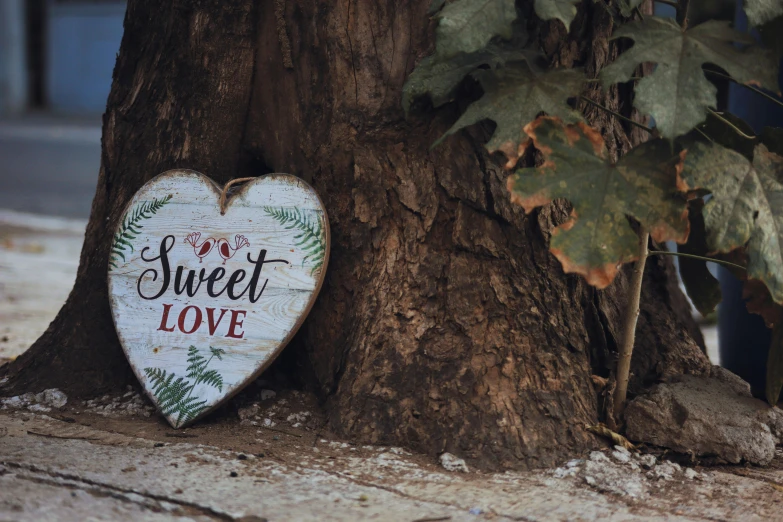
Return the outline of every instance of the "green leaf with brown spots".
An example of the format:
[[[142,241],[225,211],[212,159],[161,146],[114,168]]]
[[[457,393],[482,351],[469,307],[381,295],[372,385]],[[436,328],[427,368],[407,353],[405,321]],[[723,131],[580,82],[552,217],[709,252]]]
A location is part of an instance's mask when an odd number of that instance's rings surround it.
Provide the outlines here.
[[[436,33],[436,52],[443,58],[451,57],[460,53],[472,53],[484,49],[493,37],[497,36],[507,39],[512,37],[513,30],[512,25],[517,17],[517,13],[514,0],[456,0],[443,7],[436,17],[439,21]]]
[[[452,100],[459,85],[465,77],[480,67],[487,66],[493,70],[509,62],[526,60],[529,53],[511,46],[502,46],[490,44],[483,50],[469,54],[462,53],[447,59],[443,59],[437,54],[426,57],[422,59],[408,78],[403,88],[403,107],[407,115],[416,99],[429,94],[434,107],[438,107]]]
[[[749,22],[751,26],[760,26],[782,15],[783,15],[783,0],[745,0],[743,6]]]
[[[711,251],[726,253],[746,245],[748,261],[746,277],[764,282],[775,302],[783,303],[783,157],[769,151],[764,144],[756,145],[752,164],[740,154],[715,144],[695,143],[688,151],[680,185],[681,190],[707,189],[713,195],[704,208],[708,247]]]
[[[705,76],[701,66],[707,62],[721,67],[738,82],[757,85],[773,91],[778,91],[777,80],[778,65],[771,52],[752,45],[755,41],[750,35],[733,30],[727,22],[711,20],[687,30],[683,29],[672,20],[655,17],[647,17],[642,21],[631,22],[620,26],[613,34],[613,38],[631,38],[635,44],[599,74],[605,88],[615,83],[628,81],[641,63],[651,62],[657,64],[655,71],[639,81],[635,89],[634,106],[640,111],[653,117],[661,136],[672,139],[686,133],[705,120],[707,109],[716,107],[717,89]],[[745,45],[744,49],[737,48],[734,44]]]
[[[521,169],[509,178],[508,185],[513,201],[523,206],[527,213],[560,197],[569,200],[574,208],[571,219],[556,229],[549,248],[563,265],[564,271],[579,273],[592,285],[601,288],[608,286],[618,272],[619,265],[637,259],[639,238],[626,217],[631,216],[647,227],[654,239],[659,242],[673,240],[681,243],[687,240],[689,228],[686,200],[676,193],[677,169],[681,166],[682,158],[672,152],[668,142],[660,139],[647,142],[633,149],[616,163],[611,161],[603,139],[598,132],[582,123],[566,126],[559,119],[546,117],[537,119],[525,129],[536,147],[545,157],[541,167]]]
[[[571,23],[575,17],[577,12],[576,4],[580,3],[580,0],[535,0],[534,7],[537,16],[543,20],[560,19],[568,30]]]
[[[513,168],[525,147],[528,137],[524,130],[525,126],[532,121],[542,112],[558,117],[570,123],[582,120],[582,116],[567,104],[567,100],[578,95],[584,86],[585,76],[581,69],[562,69],[540,70],[525,63],[516,63],[498,70],[478,70],[472,75],[481,83],[485,94],[478,100],[470,105],[459,119],[436,144],[465,127],[486,119],[492,120],[498,125],[486,147],[490,152],[501,151],[508,157],[507,168]]]

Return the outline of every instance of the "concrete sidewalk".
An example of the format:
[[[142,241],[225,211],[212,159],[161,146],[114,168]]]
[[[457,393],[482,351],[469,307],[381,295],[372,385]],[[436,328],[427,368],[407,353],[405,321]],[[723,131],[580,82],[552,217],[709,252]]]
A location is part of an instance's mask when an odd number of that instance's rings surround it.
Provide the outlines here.
[[[616,451],[598,452],[553,471],[494,474],[446,472],[430,460],[395,448],[354,445],[313,436],[294,439],[290,436],[271,436],[259,428],[235,425],[235,431],[259,437],[253,443],[234,440],[231,447],[197,443],[202,427],[176,434],[195,437],[182,442],[164,436],[173,430],[156,430],[157,419],[127,420],[146,427],[146,438],[89,427],[82,415],[77,420],[61,415],[65,422],[43,414],[0,414],[0,520],[30,521],[139,520],[343,521],[348,520],[409,521],[479,521],[484,520],[565,521],[588,520],[615,521],[694,521],[709,520],[746,521],[779,520],[783,501],[783,474],[778,456],[776,469],[731,468],[685,469],[663,461],[648,471]]]

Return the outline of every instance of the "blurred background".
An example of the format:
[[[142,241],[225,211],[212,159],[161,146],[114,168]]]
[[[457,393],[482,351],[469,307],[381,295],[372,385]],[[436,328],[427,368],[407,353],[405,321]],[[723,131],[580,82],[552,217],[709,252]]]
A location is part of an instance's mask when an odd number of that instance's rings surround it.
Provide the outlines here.
[[[100,165],[101,118],[111,86],[113,68],[122,36],[126,2],[115,0],[0,0],[0,365],[21,353],[43,332],[69,294],[77,270],[79,254]],[[712,362],[721,362],[753,384],[755,389],[762,389],[769,338],[761,320],[744,312],[739,283],[724,274],[720,275],[725,299],[720,308],[720,352],[715,316],[702,324]],[[719,109],[727,109],[745,119],[757,132],[766,125],[783,125],[783,110],[742,88],[725,82],[719,86]],[[711,18],[729,20],[742,30],[746,24],[739,0],[690,0],[690,26]],[[674,8],[656,2],[656,15],[674,16]]]
[[[111,85],[114,64],[122,36],[125,2],[114,0],[0,0],[0,365],[21,353],[40,336],[66,299],[75,278],[82,241],[100,166],[101,118]]]

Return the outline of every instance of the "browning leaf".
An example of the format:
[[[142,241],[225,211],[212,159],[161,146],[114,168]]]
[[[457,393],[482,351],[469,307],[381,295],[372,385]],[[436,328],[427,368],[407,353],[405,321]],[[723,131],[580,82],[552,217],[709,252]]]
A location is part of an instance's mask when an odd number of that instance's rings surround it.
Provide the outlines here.
[[[711,191],[712,197],[704,209],[708,248],[712,251],[726,253],[743,246],[747,243],[747,278],[763,281],[769,289],[773,299],[779,303],[783,303],[783,158],[769,151],[762,143],[755,148],[753,165],[739,153],[714,144],[695,143],[688,152],[682,174],[681,190],[703,188]]]
[[[444,58],[450,57],[460,53],[471,53],[482,50],[494,36],[499,36],[506,39],[512,38],[512,23],[517,19],[517,12],[515,6],[515,0],[455,0],[444,7],[436,16],[438,20],[436,47],[437,54]]]
[[[576,15],[577,11],[576,4],[581,0],[535,0],[534,8],[537,16],[543,20],[560,19],[568,30],[571,23]]]
[[[631,443],[627,438],[611,430],[602,424],[596,425],[588,425],[584,428],[589,432],[611,439],[615,445],[619,445],[629,450],[635,450],[636,446]]]
[[[767,287],[763,282],[756,280],[744,280],[742,296],[746,302],[746,306],[749,312],[759,315],[763,318],[768,328],[772,328],[783,319],[783,306],[775,303],[771,296]]]
[[[563,266],[564,271],[582,274],[591,285],[601,288],[608,286],[616,275],[619,265],[636,259],[639,239],[625,216],[631,215],[647,227],[655,241],[674,240],[681,243],[687,240],[689,228],[686,200],[675,194],[676,171],[682,164],[681,156],[674,156],[666,140],[653,140],[638,146],[614,164],[608,159],[608,153],[600,134],[583,123],[566,126],[557,118],[541,117],[524,129],[545,157],[542,167],[521,169],[507,181],[513,201],[523,206],[526,212],[560,198],[568,199],[573,206],[572,219],[556,229],[549,248]]]
[[[529,54],[521,50],[490,44],[486,49],[470,54],[461,53],[448,59],[443,59],[437,54],[426,57],[420,62],[409,76],[403,88],[403,107],[407,115],[415,99],[426,94],[430,95],[434,107],[438,107],[452,100],[456,90],[463,78],[481,66],[487,65],[492,69],[502,66],[507,62],[525,60]]]
[[[523,129],[542,111],[570,122],[582,121],[582,116],[567,105],[567,99],[578,95],[584,84],[585,78],[581,69],[557,69],[541,71],[525,63],[515,63],[499,70],[478,70],[472,75],[481,83],[485,94],[478,100],[470,105],[466,111],[436,144],[465,127],[486,119],[494,120],[497,125],[495,132],[486,146],[490,152],[501,151],[508,157],[507,168],[513,168],[524,149],[529,138]]]
[[[680,275],[689,297],[699,312],[705,317],[714,311],[722,297],[719,282],[710,272],[705,261],[681,256],[678,261]],[[703,198],[697,198],[689,202],[689,210],[690,232],[687,243],[678,248],[680,252],[705,257],[708,253],[705,225],[702,210],[704,203]]]
[[[783,14],[783,2],[780,0],[744,0],[744,9],[751,26],[759,26],[773,20]]]
[[[600,76],[604,87],[630,79],[638,65],[647,62],[659,64],[654,72],[640,80],[636,86],[634,105],[638,110],[653,117],[662,136],[671,139],[688,132],[704,120],[708,109],[716,106],[717,88],[706,79],[701,65],[711,63],[724,69],[738,82],[756,84],[776,92],[778,65],[771,52],[752,45],[754,41],[751,36],[731,29],[728,22],[710,20],[684,32],[673,20],[647,16],[643,21],[632,22],[622,25],[615,31],[613,38],[631,38],[636,43],[613,63],[602,70]],[[749,46],[742,50],[735,47],[734,43]]]

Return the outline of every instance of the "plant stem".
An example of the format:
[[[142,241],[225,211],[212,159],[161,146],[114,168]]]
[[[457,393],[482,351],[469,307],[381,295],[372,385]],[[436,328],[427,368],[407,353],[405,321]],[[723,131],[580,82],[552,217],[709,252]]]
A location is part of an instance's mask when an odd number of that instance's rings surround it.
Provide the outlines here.
[[[678,0],[676,7],[676,16],[677,20],[682,26],[683,30],[687,30],[687,22],[688,12],[690,0]]]
[[[738,81],[730,76],[717,71],[706,69],[705,68],[705,72],[731,81],[738,85],[742,86],[764,97],[770,101],[782,107],[783,107],[783,101],[776,97],[771,95],[764,91],[752,85],[746,84]]]
[[[714,116],[727,125],[739,135],[744,138],[751,140],[756,138],[754,136],[750,136],[746,134],[740,129],[732,123],[727,119],[723,117],[720,113],[712,109],[708,108],[708,111]]]
[[[582,95],[580,98],[596,107],[601,109],[611,114],[620,119],[636,126],[647,131],[649,133],[653,133],[652,129],[642,124],[624,116],[594,101]]]
[[[684,253],[679,252],[659,251],[649,251],[647,255],[665,255],[691,258],[711,262],[743,270],[747,270],[743,266],[726,261],[707,257]]]
[[[635,340],[635,332],[640,309],[640,302],[644,270],[648,254],[649,232],[643,225],[640,230],[639,257],[635,264],[628,299],[622,334],[622,343],[619,354],[616,377],[617,383],[614,394],[614,416],[619,419],[623,412],[625,407],[630,370],[631,359]]]

